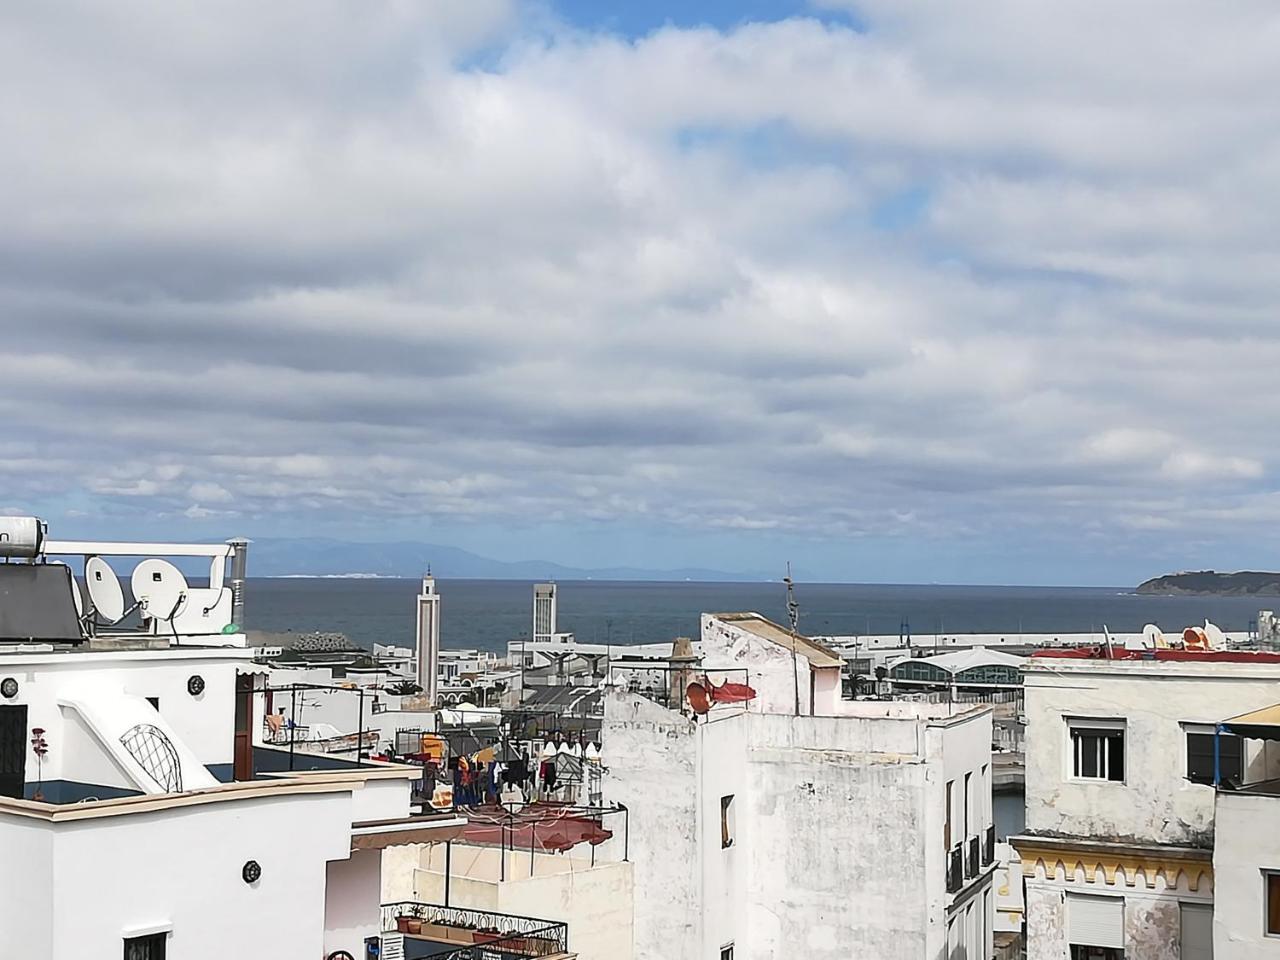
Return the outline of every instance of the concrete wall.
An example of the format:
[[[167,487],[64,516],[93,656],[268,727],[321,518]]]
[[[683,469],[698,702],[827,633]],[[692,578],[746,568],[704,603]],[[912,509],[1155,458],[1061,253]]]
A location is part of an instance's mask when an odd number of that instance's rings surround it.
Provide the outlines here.
[[[739,956],[754,960],[795,954],[820,960],[861,956],[916,960],[927,955],[924,849],[926,829],[924,807],[929,768],[915,752],[915,723],[885,731],[906,750],[879,753],[868,749],[877,739],[874,721],[750,715],[750,846],[749,939]]]
[[[0,666],[0,678],[11,676],[19,682],[19,694],[8,704],[25,704],[28,708],[27,728],[43,727],[49,748],[39,774],[47,781],[64,780],[124,788],[134,786],[105,755],[75,711],[59,706],[59,700],[82,698],[100,703],[118,700],[121,695],[159,698],[161,726],[170,729],[204,767],[233,762],[234,694],[237,665],[246,661],[171,649],[153,652],[91,653],[35,658],[30,662],[10,661]],[[206,683],[202,693],[193,697],[187,691],[188,677],[198,674]],[[38,779],[36,757],[28,751],[25,777],[30,783]]]
[[[593,867],[588,857],[536,852],[531,868],[529,851],[507,851],[504,881],[499,849],[455,843],[453,847],[449,903],[453,906],[479,909],[568,923],[570,950],[584,960],[631,960],[633,953],[633,876],[631,863],[598,861]],[[435,903],[444,903],[445,851],[443,845],[416,848],[421,868],[414,871],[411,895],[399,899],[415,899]]]
[[[1262,960],[1280,956],[1280,940],[1265,933],[1266,901],[1263,870],[1280,871],[1280,798],[1221,793],[1217,797],[1217,819],[1214,864],[1215,883],[1214,948],[1216,957],[1243,960]]]
[[[801,714],[811,714],[812,706],[809,661],[802,655],[793,656],[790,650],[730,623],[719,620],[709,613],[702,616],[700,649],[706,669],[746,669],[746,682],[755,689],[757,696],[751,705],[751,710],[767,713],[796,713],[797,688]]]
[[[610,759],[603,778],[603,795],[608,801],[624,804],[630,811],[629,848],[638,898],[635,907],[635,956],[641,960],[705,960],[702,951],[701,867],[699,853],[699,785],[696,723],[637,695],[617,693],[605,697],[605,716],[602,736]]]
[[[0,957],[51,957],[53,948],[53,833],[46,824],[15,818],[0,819],[0,842],[5,852],[5,862],[3,894],[0,898]]]
[[[344,950],[359,958],[364,955],[354,945],[362,945],[367,937],[380,933],[381,894],[381,850],[356,850],[348,859],[329,861],[326,866],[324,950],[326,956],[333,951]]]
[[[169,954],[193,960],[219,960],[238,944],[252,944],[254,956],[305,957],[323,956],[326,861],[346,857],[349,843],[350,794],[339,793],[253,799],[56,824],[0,817],[0,847],[24,852],[21,883],[8,884],[0,901],[0,955],[55,960],[120,960],[123,937],[148,932],[169,931]],[[255,884],[245,884],[240,871],[249,859],[259,861],[263,875]],[[228,940],[229,925],[234,925],[235,940]]]
[[[1182,723],[1211,723],[1274,703],[1280,698],[1280,666],[1231,663],[1182,663],[1079,661],[1047,659],[1028,661],[1025,686],[1027,723],[1026,769],[1027,831],[1183,845],[1207,845],[1213,841],[1213,789],[1185,780],[1186,740]],[[1073,780],[1067,717],[1125,719],[1126,782]]]
[[[752,829],[755,822],[751,812],[754,785],[747,764],[747,718],[744,713],[702,722],[697,726],[698,804],[697,843],[700,855],[703,920],[701,956],[719,958],[721,946],[744,941],[748,920],[748,878],[750,871],[747,859],[752,849]],[[721,802],[724,797],[733,797],[729,812],[730,846],[723,848]],[[745,955],[745,951],[735,951],[735,957]]]

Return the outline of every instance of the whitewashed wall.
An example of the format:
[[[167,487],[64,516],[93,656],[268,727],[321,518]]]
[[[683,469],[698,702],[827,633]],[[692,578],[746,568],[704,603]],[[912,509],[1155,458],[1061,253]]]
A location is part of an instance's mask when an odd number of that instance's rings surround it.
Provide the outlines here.
[[[364,957],[364,939],[380,933],[381,895],[381,850],[356,850],[346,859],[331,860],[326,864],[324,920],[324,955],[343,949],[358,959]]]
[[[1216,806],[1217,818],[1214,857],[1214,956],[1226,960],[1271,960],[1280,954],[1280,940],[1266,935],[1265,922],[1267,905],[1263,870],[1280,871],[1280,798],[1218,793]]]
[[[0,956],[47,958],[51,960],[120,960],[123,937],[147,931],[170,930],[169,954],[189,960],[222,960],[229,950],[228,924],[234,924],[236,944],[252,944],[254,956],[301,957],[323,956],[326,861],[345,858],[349,850],[350,794],[336,793],[245,800],[58,824],[0,818],[0,847],[24,849],[34,857],[19,871],[7,871],[0,892]],[[252,858],[262,865],[262,878],[253,885],[241,878],[242,865]]]
[[[602,786],[606,801],[621,803],[630,809],[629,845],[636,893],[635,916],[635,956],[641,960],[702,960],[701,864],[699,855],[698,768],[696,726],[689,720],[637,695],[618,693],[606,696],[603,739],[609,759]]]
[[[25,661],[8,658],[0,666],[0,678],[13,677],[19,684],[18,696],[7,703],[28,705],[28,728],[43,727],[50,748],[41,768],[44,781],[63,779],[90,783],[88,776],[101,776],[103,786],[130,786],[120,771],[103,758],[86,726],[68,709],[59,706],[58,700],[83,695],[109,700],[123,694],[139,697],[159,697],[162,722],[191,750],[202,765],[230,767],[234,757],[234,695],[237,666],[247,662],[239,653],[230,658],[216,653],[172,650],[37,656]],[[188,678],[198,674],[206,683],[202,693],[193,697],[187,690]],[[27,755],[27,781],[35,781],[38,770],[35,755]]]
[[[788,650],[731,623],[719,620],[709,613],[702,616],[700,652],[707,670],[734,668],[747,670],[745,681],[756,690],[757,696],[751,705],[752,711],[794,714],[798,693],[801,714],[811,714],[812,708],[809,660],[802,656],[795,656]]]
[[[1200,846],[1212,842],[1214,789],[1185,780],[1186,744],[1183,723],[1212,723],[1280,701],[1280,664],[1115,662],[1031,659],[1025,677],[1027,831]],[[1125,783],[1072,780],[1069,733],[1064,717],[1125,719]]]

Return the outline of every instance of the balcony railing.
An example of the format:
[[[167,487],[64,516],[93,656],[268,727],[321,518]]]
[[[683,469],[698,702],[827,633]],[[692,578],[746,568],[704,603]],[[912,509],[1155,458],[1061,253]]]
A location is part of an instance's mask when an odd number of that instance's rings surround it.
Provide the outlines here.
[[[971,879],[977,876],[980,870],[979,862],[980,850],[980,839],[976,836],[968,838],[966,846],[965,869],[965,879]]]
[[[382,906],[382,928],[385,933],[395,932],[445,945],[457,945],[455,949],[433,954],[431,960],[522,960],[526,958],[554,957],[568,952],[567,924],[526,917],[477,910],[411,902],[397,902]]]
[[[947,861],[946,888],[948,893],[954,893],[960,890],[964,883],[963,866],[963,844],[956,844],[948,853]]]
[[[995,842],[996,834],[994,825],[990,825],[986,829],[984,837],[982,856],[982,863],[984,867],[989,865],[995,860]]]

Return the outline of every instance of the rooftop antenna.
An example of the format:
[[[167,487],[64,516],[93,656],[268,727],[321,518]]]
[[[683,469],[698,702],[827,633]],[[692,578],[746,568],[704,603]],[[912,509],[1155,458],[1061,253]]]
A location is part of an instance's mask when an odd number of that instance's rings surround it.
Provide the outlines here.
[[[786,569],[786,575],[783,580],[786,586],[787,594],[786,606],[792,635],[791,645],[793,664],[793,681],[795,700],[795,715],[800,716],[800,705],[798,671],[798,657],[796,639],[798,633],[799,605],[795,598],[794,591],[794,583],[791,573],[791,564],[787,560]]]

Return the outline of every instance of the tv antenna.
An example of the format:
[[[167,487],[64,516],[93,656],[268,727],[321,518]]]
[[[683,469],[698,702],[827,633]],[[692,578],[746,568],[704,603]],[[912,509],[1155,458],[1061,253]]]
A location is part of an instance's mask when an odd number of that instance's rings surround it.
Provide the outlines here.
[[[798,654],[797,649],[799,606],[794,594],[794,583],[791,573],[791,565],[789,560],[786,565],[786,575],[783,579],[787,592],[786,607],[792,635],[791,640],[791,647],[793,663],[793,680],[795,703],[795,715],[800,716],[800,704],[798,670]]]

